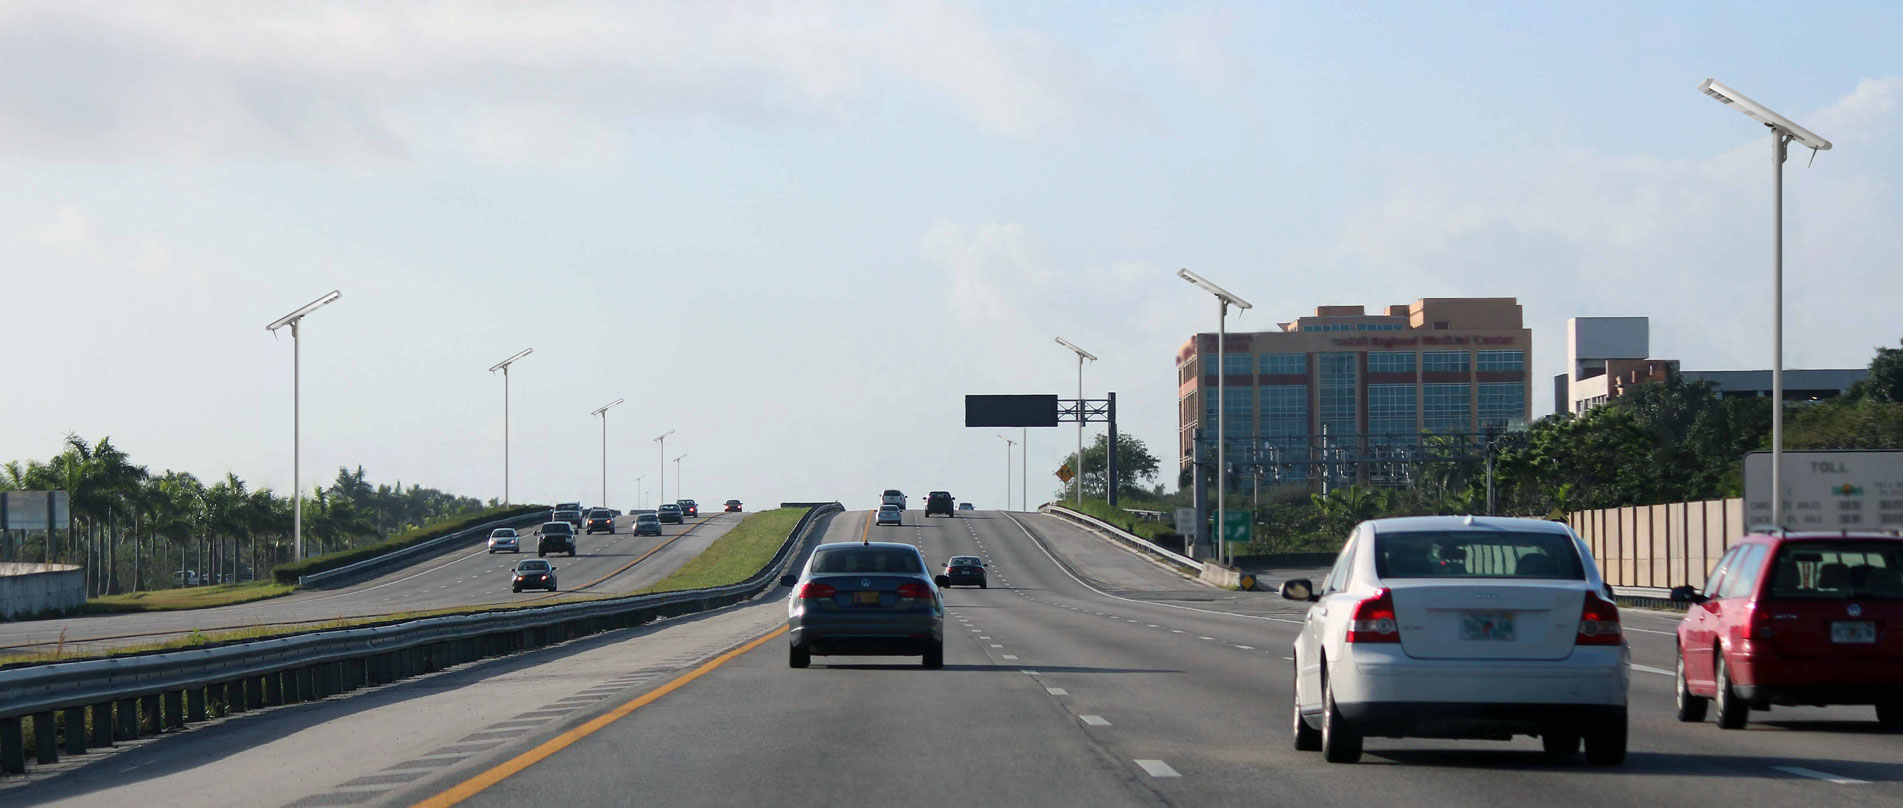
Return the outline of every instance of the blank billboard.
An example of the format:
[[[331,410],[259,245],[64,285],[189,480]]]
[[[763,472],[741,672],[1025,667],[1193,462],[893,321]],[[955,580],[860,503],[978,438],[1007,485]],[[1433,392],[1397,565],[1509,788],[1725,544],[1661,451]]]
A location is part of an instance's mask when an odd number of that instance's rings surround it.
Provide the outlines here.
[[[1055,427],[1058,422],[1058,400],[1056,395],[966,395],[966,427]]]

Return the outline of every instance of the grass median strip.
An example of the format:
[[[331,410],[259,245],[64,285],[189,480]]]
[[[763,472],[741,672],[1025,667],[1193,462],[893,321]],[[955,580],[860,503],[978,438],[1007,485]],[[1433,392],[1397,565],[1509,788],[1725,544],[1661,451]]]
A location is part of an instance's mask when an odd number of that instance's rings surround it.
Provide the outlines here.
[[[740,523],[698,555],[644,593],[663,592],[730,585],[743,581],[757,573],[772,559],[808,508],[783,508],[749,514]]]
[[[134,592],[94,598],[85,602],[80,608],[81,613],[113,613],[169,611],[227,606],[282,596],[291,592],[295,586],[268,580],[243,583]]]

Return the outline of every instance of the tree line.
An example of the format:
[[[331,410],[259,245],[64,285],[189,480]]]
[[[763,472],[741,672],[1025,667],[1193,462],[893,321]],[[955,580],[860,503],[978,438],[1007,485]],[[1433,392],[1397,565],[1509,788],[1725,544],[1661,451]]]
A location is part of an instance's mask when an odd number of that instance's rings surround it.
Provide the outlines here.
[[[135,463],[107,437],[94,442],[68,434],[59,453],[48,460],[11,461],[0,466],[0,490],[63,490],[69,495],[71,524],[57,526],[54,536],[31,532],[0,542],[0,550],[12,554],[7,560],[78,563],[86,567],[89,596],[263,578],[263,570],[291,560],[293,512],[291,499],[266,488],[253,488],[232,472],[208,483],[189,473],[170,470],[155,472]],[[303,521],[306,555],[320,555],[380,541],[395,532],[481,510],[483,501],[413,484],[370,484],[361,465],[355,469],[340,468],[331,485],[316,487],[304,503]]]

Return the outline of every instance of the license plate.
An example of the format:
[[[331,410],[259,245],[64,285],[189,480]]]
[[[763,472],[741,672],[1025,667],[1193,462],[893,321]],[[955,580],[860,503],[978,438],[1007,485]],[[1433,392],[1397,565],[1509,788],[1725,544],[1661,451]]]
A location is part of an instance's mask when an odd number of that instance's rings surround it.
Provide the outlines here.
[[[1512,641],[1516,639],[1514,617],[1513,613],[1483,612],[1467,612],[1462,615],[1461,640],[1498,641]]]
[[[1870,621],[1840,621],[1831,623],[1831,640],[1835,643],[1860,644],[1870,644],[1876,641],[1874,622]]]
[[[875,605],[879,603],[880,599],[880,592],[871,590],[863,590],[854,592],[853,602],[856,604],[866,604]]]

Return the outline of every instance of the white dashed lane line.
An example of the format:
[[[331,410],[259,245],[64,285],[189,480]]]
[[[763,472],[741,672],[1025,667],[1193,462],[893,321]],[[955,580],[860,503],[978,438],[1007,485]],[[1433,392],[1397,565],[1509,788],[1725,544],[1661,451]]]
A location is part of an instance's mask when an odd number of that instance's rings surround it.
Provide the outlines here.
[[[1046,689],[1049,695],[1056,696],[1069,696],[1068,692],[1065,688],[1053,687],[1047,687]]]
[[[1164,761],[1152,759],[1139,759],[1132,761],[1152,777],[1161,778],[1171,778],[1180,777],[1180,774]]]
[[[1770,766],[1771,769],[1785,773],[1842,785],[1868,784],[1868,781],[1845,777],[1803,767],[1789,766]]]
[[[1080,715],[1079,718],[1083,723],[1089,726],[1105,727],[1111,725],[1109,721],[1098,715]]]

